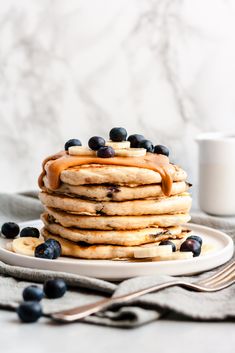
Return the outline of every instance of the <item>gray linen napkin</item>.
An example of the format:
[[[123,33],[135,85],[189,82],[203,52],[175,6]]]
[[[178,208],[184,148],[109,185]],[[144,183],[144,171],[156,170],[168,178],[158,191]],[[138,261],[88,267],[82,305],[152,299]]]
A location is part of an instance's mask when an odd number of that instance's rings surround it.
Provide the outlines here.
[[[135,327],[152,321],[160,318],[164,315],[174,314],[183,316],[188,319],[207,320],[222,320],[235,318],[235,285],[220,292],[214,293],[203,293],[191,292],[185,289],[178,287],[170,288],[159,292],[146,295],[132,302],[115,309],[106,311],[92,316],[85,319],[86,322],[111,326],[128,327]],[[64,278],[68,284],[70,289],[63,298],[55,300],[43,299],[42,303],[44,312],[46,314],[96,301],[105,297],[113,295],[115,296],[130,292],[144,287],[170,280],[170,276],[161,275],[134,278],[115,284],[110,282],[61,272],[45,271],[18,267],[7,265],[0,261],[0,307],[5,309],[10,308],[16,308],[21,300],[22,293],[22,289],[29,284],[36,283],[41,286],[46,279],[55,277]],[[33,219],[37,219],[42,209],[35,192],[28,192],[23,194],[0,194],[0,222],[11,221],[23,221]],[[221,229],[235,239],[235,222],[231,221],[224,221],[214,217],[204,216],[195,214],[192,219],[193,223],[203,224],[215,228]],[[187,277],[187,280],[195,280],[208,275],[208,273],[200,275]]]

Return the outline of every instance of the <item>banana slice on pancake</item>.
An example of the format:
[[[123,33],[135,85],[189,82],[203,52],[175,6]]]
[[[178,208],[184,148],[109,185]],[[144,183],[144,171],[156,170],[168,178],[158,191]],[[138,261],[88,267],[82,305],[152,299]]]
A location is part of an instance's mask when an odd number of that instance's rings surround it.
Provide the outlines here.
[[[115,152],[115,156],[124,157],[141,157],[146,155],[146,149],[142,148],[136,148],[122,147],[128,142],[129,144],[129,141],[124,141],[122,142],[107,142],[106,146],[110,146],[113,147]],[[97,152],[92,150],[87,147],[81,146],[71,146],[68,151],[69,155],[76,156],[86,156],[95,157],[97,154]],[[116,147],[115,148],[110,145],[115,145]],[[120,146],[117,145],[120,144]]]
[[[19,254],[24,255],[30,256],[34,256],[34,252],[36,247],[42,243],[44,242],[42,241],[44,240],[33,237],[21,237],[13,240],[12,245],[12,251]]]
[[[72,146],[68,148],[69,155],[76,156],[94,156],[95,158],[96,154],[96,151],[94,151],[87,147],[81,146]]]
[[[128,141],[117,142],[111,141],[107,141],[105,145],[108,146],[112,147],[115,150],[125,149],[129,149],[130,147],[130,142]]]
[[[115,156],[124,157],[141,157],[146,155],[146,149],[142,148],[130,148],[126,149],[115,149]]]

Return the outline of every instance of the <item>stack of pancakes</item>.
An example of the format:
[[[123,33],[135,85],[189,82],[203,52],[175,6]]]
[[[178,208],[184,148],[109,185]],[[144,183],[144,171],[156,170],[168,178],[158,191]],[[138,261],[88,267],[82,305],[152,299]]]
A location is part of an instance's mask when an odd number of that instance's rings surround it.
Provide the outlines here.
[[[161,177],[159,173],[149,169],[125,166],[94,164],[88,164],[65,169],[60,174],[60,184],[58,188],[51,190],[46,172],[43,179],[43,184],[40,199],[46,209],[41,218],[44,224],[42,231],[44,238],[54,238],[61,243],[63,255],[81,258],[98,259],[128,259],[133,258],[135,249],[153,245],[163,240],[184,238],[186,234],[181,226],[190,220],[189,212],[191,205],[191,196],[187,193],[189,185],[186,181],[187,175],[182,169],[174,165],[173,183],[170,196],[163,195],[161,184]]]

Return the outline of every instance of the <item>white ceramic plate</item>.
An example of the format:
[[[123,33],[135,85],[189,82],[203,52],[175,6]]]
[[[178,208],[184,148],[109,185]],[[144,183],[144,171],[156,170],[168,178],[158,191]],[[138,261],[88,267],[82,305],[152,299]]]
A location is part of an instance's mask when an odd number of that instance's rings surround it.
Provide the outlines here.
[[[136,262],[101,260],[90,260],[62,257],[56,260],[47,260],[16,254],[5,249],[6,244],[10,240],[0,238],[0,260],[8,264],[23,267],[34,268],[38,269],[59,271],[109,280],[121,280],[137,276],[160,274],[177,275],[184,275],[193,274],[212,269],[227,262],[233,256],[234,247],[232,239],[224,233],[214,229],[203,226],[192,224],[187,224],[187,228],[191,229],[195,235],[199,235],[203,239],[204,243],[208,243],[213,245],[214,250],[211,252],[192,259],[182,260],[176,260],[153,262]],[[20,227],[32,226],[41,228],[43,223],[39,220],[21,223]]]

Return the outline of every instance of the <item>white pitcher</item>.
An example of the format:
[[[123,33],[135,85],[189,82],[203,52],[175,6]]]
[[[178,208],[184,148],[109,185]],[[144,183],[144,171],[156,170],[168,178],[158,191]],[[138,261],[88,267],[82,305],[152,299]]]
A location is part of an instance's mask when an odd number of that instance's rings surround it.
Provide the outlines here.
[[[198,136],[196,139],[199,145],[199,204],[201,209],[207,213],[214,215],[225,216],[235,216],[235,134],[223,133],[205,133]]]

